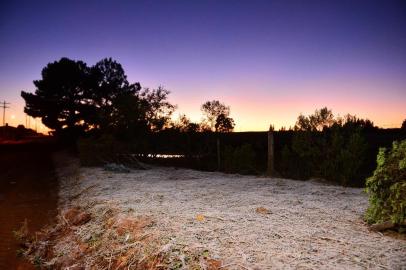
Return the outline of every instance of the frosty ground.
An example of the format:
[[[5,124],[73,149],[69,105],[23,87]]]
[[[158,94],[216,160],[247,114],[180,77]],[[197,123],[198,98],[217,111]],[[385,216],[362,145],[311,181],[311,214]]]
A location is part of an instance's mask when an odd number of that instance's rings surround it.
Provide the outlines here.
[[[314,181],[298,181],[264,177],[233,175],[214,172],[206,172],[183,169],[155,167],[148,170],[134,170],[129,173],[116,173],[97,168],[79,168],[74,179],[61,176],[60,203],[62,210],[76,207],[91,214],[90,221],[73,227],[62,237],[57,238],[53,244],[54,254],[76,254],[84,268],[95,266],[106,269],[127,268],[217,269],[307,269],[311,268],[336,269],[350,268],[399,269],[406,267],[406,241],[370,231],[362,218],[368,203],[366,195],[362,189],[334,186]],[[115,228],[114,234],[105,232]],[[149,259],[149,264],[140,264]],[[151,255],[155,256],[151,263]]]

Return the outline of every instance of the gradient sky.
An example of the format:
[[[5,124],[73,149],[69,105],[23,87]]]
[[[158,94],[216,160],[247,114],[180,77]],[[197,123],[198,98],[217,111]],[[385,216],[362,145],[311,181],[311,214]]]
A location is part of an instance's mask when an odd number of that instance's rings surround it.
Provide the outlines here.
[[[301,1],[250,1],[219,0],[215,1],[98,1],[3,1],[0,6],[0,100],[4,99],[11,103],[6,120],[12,124],[25,123],[23,109],[24,103],[20,95],[21,90],[34,91],[33,80],[40,78],[41,69],[49,62],[65,57],[85,61],[91,66],[104,57],[112,57],[122,64],[131,82],[139,81],[143,86],[154,87],[162,85],[171,91],[170,101],[178,105],[176,114],[185,113],[193,120],[199,121],[201,117],[200,106],[206,100],[218,99],[231,106],[231,115],[236,121],[236,131],[267,130],[271,122],[277,127],[294,125],[298,113],[308,114],[323,106],[328,106],[336,114],[349,113],[368,118],[381,127],[398,127],[406,116],[406,1]]]

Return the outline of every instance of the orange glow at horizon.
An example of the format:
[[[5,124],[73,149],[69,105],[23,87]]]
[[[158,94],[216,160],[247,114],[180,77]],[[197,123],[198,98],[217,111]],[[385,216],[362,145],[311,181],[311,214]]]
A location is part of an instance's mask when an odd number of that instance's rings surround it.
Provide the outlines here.
[[[256,111],[257,106],[254,104],[245,104],[241,102],[229,103],[231,110],[231,115],[234,119],[236,124],[235,131],[267,131],[271,123],[277,130],[283,127],[287,128],[293,127],[296,121],[297,117],[300,113],[307,115],[326,105],[320,105],[315,107],[311,106],[304,106],[300,104],[290,104],[294,109],[282,108],[282,104],[277,107]],[[332,109],[335,116],[341,115],[342,116],[347,113],[354,114],[361,118],[368,118],[376,125],[383,128],[399,128],[405,118],[393,111],[384,112],[377,112],[357,110],[345,110],[350,106],[344,104],[340,104],[336,106],[326,106],[330,109]],[[199,109],[190,109],[188,105],[177,104],[179,108],[174,114],[172,118],[176,121],[180,114],[184,113],[194,122],[200,122],[203,117]],[[14,118],[6,114],[6,123],[12,126],[17,126],[21,124],[25,126],[25,113],[13,112]],[[36,119],[38,132],[46,134],[49,130],[46,126],[42,124],[41,120],[38,118]],[[30,118],[28,127],[35,130],[35,120]],[[201,104],[197,103],[199,108]],[[343,108],[344,110],[337,110]]]
[[[400,99],[394,94],[390,95],[384,91],[377,90],[390,88],[400,92],[401,86],[394,84],[385,84],[371,81],[367,83],[359,82],[355,80],[340,81],[334,80],[326,80],[310,83],[302,82],[289,85],[279,85],[275,84],[265,87],[265,82],[252,85],[248,83],[238,82],[227,87],[220,85],[212,91],[203,91],[203,89],[197,89],[193,82],[188,82],[181,86],[168,87],[171,92],[168,100],[179,107],[172,117],[175,121],[180,114],[185,114],[194,122],[200,122],[203,116],[200,110],[201,104],[208,100],[217,99],[229,106],[231,110],[231,115],[234,119],[236,124],[235,131],[267,131],[271,123],[276,129],[293,127],[299,114],[311,115],[315,110],[325,106],[332,110],[335,116],[342,116],[348,113],[361,118],[366,118],[373,121],[375,125],[384,128],[393,128],[400,127],[402,122],[406,117],[406,102]],[[23,112],[24,102],[20,97],[18,100],[11,100],[11,106],[6,112],[6,122],[13,126],[21,124],[26,125],[26,116]],[[47,133],[49,129],[43,125],[37,118],[37,132]],[[35,129],[35,121],[30,118],[30,128]],[[197,90],[193,92],[184,91],[189,88]],[[256,89],[249,92],[244,89]],[[365,98],[365,93],[368,93],[368,99]]]
[[[401,93],[402,87],[396,84],[390,85],[372,81],[365,83],[349,79],[344,82],[335,80],[287,85],[276,85],[269,87],[279,89],[279,95],[270,94],[268,89],[259,83],[248,88],[247,84],[240,86],[232,86],[232,94],[222,89],[215,89],[222,95],[210,94],[198,94],[190,93],[189,96],[177,95],[175,91],[171,94],[170,100],[178,105],[178,109],[175,115],[175,119],[180,113],[185,113],[192,121],[199,122],[202,117],[200,107],[203,101],[217,99],[231,107],[231,115],[234,119],[236,124],[235,131],[267,131],[271,123],[276,129],[293,127],[299,114],[307,115],[312,114],[315,110],[326,106],[333,111],[334,116],[342,116],[349,114],[373,121],[376,126],[383,128],[399,128],[406,117],[406,101],[399,99],[396,95],[392,96],[380,89],[397,89]],[[244,89],[253,89],[254,96]],[[364,98],[367,92],[369,99]],[[256,89],[267,89],[262,91]]]

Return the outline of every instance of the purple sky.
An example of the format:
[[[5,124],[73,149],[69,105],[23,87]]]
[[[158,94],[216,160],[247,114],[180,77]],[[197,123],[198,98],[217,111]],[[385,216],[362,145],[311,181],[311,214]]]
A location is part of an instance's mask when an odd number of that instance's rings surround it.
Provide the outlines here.
[[[210,1],[10,1],[0,3],[0,98],[12,103],[6,119],[13,124],[24,123],[23,101],[19,94],[21,90],[35,91],[32,80],[40,78],[41,69],[49,62],[65,57],[82,60],[92,65],[104,57],[112,57],[123,65],[131,82],[139,81],[143,86],[154,87],[162,85],[172,91],[169,99],[179,107],[175,115],[185,113],[195,121],[201,119],[200,106],[205,100],[218,99],[231,106],[231,113],[237,124],[236,130],[266,130],[272,122],[276,127],[293,125],[299,113],[307,114],[323,106],[328,106],[337,114],[350,113],[369,118],[377,124],[386,127],[399,126],[406,115],[406,1],[235,1],[228,0]]]

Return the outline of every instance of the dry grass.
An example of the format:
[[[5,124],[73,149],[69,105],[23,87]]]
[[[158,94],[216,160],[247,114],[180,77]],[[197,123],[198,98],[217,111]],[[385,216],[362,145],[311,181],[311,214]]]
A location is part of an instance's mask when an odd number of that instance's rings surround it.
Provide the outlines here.
[[[401,269],[406,267],[406,241],[371,232],[363,221],[362,216],[367,206],[367,198],[361,189],[332,186],[310,181],[306,182],[204,172],[183,169],[159,168],[143,171],[133,171],[127,174],[107,172],[100,168],[81,168],[74,185],[67,184],[72,178],[66,177],[62,185],[61,202],[66,207],[78,206],[92,217],[87,223],[69,228],[69,232],[52,240],[52,256],[48,258],[55,265],[57,258],[64,258],[68,254],[72,255],[65,265],[75,263],[89,269],[146,269],[297,269],[341,269],[345,268],[358,269],[372,268],[379,269]]]

